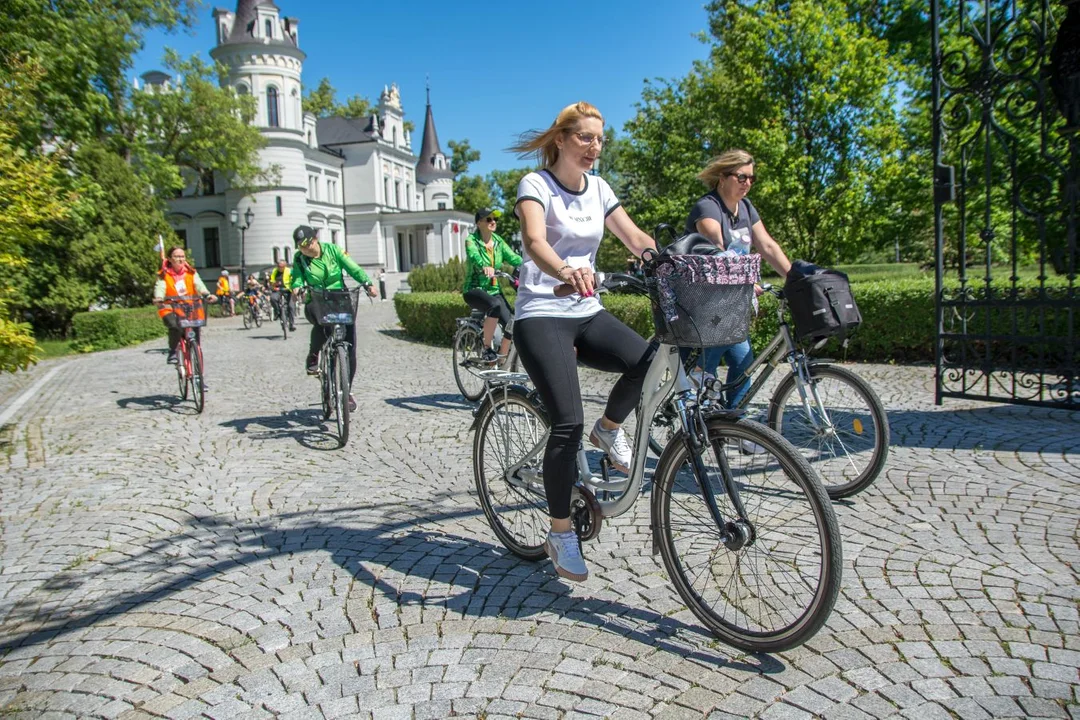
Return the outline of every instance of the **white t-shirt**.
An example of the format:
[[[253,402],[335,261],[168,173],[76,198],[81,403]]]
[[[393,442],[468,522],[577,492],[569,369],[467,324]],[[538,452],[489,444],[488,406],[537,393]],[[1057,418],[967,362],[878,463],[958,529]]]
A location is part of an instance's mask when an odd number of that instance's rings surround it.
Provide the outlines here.
[[[620,205],[609,185],[601,177],[584,175],[585,187],[578,193],[561,185],[547,169],[527,174],[520,182],[515,209],[523,202],[536,201],[544,208],[547,242],[564,262],[572,267],[593,267],[599,245],[603,237],[606,217]],[[587,317],[598,313],[602,308],[596,296],[582,299],[577,293],[561,298],[554,296],[554,289],[562,282],[540,270],[525,248],[519,278],[519,286],[515,309],[516,320],[531,317]]]

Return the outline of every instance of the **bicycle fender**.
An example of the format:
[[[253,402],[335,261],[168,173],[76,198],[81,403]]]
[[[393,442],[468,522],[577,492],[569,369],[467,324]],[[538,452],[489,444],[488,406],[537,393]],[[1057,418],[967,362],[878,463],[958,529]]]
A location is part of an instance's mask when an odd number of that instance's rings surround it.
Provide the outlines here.
[[[525,400],[531,401],[530,395],[535,392],[524,386],[515,384],[507,386],[499,386],[495,388],[489,388],[486,392],[480,403],[473,411],[473,421],[470,426],[470,432],[476,431],[481,418],[485,416],[489,407],[492,403],[493,399],[501,395],[505,392],[508,395],[516,395]]]

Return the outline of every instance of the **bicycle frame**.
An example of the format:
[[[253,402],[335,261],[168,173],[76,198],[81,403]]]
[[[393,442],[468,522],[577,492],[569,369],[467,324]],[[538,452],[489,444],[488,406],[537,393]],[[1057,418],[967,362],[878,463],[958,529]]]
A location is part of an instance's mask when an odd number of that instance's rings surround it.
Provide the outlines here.
[[[689,429],[691,413],[687,399],[696,395],[696,391],[686,375],[676,345],[657,344],[653,359],[647,372],[637,410],[637,418],[651,418],[662,404],[674,393],[684,429]],[[614,500],[597,500],[604,518],[617,517],[627,512],[637,501],[644,475],[650,424],[639,420],[634,437],[634,458],[628,478],[611,481],[597,476],[590,471],[584,446],[579,447],[577,463],[580,483],[594,493],[620,493]],[[550,432],[550,428],[521,459],[507,469],[505,476],[508,483],[519,486],[525,485],[533,492],[545,493],[539,471],[523,467],[543,454]],[[481,376],[507,383],[520,382],[529,378],[525,374],[496,371],[483,371]],[[488,392],[497,392],[495,388],[490,383]]]

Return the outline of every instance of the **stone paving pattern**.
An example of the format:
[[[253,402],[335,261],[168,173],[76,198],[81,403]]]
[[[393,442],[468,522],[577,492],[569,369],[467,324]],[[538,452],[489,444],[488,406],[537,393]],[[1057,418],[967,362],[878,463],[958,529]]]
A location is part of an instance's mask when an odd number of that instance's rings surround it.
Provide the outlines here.
[[[564,585],[546,563],[523,563],[500,547],[484,521],[475,496],[470,459],[470,409],[455,392],[448,350],[407,341],[398,332],[391,302],[362,307],[353,441],[342,451],[319,418],[316,382],[302,374],[307,328],[285,342],[269,326],[245,332],[236,319],[213,322],[204,342],[212,389],[203,416],[177,401],[174,374],[164,363],[163,343],[45,363],[26,374],[0,378],[0,408],[59,362],[62,370],[0,432],[0,717],[213,718],[648,718],[901,718],[1080,717],[1079,599],[1080,439],[1077,413],[954,401],[933,406],[931,368],[859,365],[890,409],[893,445],[887,470],[871,490],[835,507],[844,533],[844,587],[828,626],[799,650],[771,655],[745,655],[712,639],[684,607],[649,548],[647,502],[609,524],[585,552],[593,573],[586,585]],[[585,373],[587,419],[600,412],[613,376]]]

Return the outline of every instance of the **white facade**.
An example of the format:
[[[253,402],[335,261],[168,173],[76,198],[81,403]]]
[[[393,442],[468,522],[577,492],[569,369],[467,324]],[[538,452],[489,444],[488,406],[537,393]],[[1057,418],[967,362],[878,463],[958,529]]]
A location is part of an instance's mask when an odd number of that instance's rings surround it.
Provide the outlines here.
[[[412,267],[430,262],[441,263],[464,254],[464,240],[474,228],[472,215],[453,210],[453,185],[446,158],[439,149],[430,107],[425,118],[424,143],[420,159],[413,152],[411,134],[405,130],[400,95],[395,85],[383,89],[376,114],[369,118],[318,118],[302,112],[302,68],[306,55],[299,49],[298,20],[283,17],[271,0],[239,0],[236,12],[214,10],[217,44],[210,55],[229,69],[227,83],[238,92],[256,97],[257,109],[254,121],[268,141],[258,156],[262,167],[278,166],[278,185],[246,196],[230,189],[225,178],[216,176],[211,189],[193,179],[181,197],[170,201],[169,221],[185,242],[204,279],[214,280],[222,268],[256,273],[274,264],[279,257],[293,261],[292,231],[301,223],[320,229],[320,239],[342,246],[371,274],[385,267],[391,291]],[[255,215],[250,228],[243,233],[230,222],[230,213],[236,209],[241,220],[249,208]],[[147,84],[164,84],[162,73],[146,73]]]

